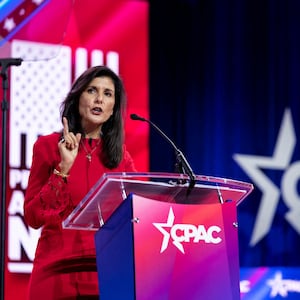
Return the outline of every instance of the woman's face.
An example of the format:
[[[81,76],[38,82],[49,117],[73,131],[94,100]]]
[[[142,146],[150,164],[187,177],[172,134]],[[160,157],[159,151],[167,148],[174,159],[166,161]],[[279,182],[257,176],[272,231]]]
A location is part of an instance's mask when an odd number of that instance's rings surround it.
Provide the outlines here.
[[[86,134],[93,134],[93,133],[99,137],[99,134],[103,123],[107,121],[113,113],[113,110],[115,102],[115,89],[113,80],[107,76],[103,76],[94,78],[80,96],[79,101],[79,113],[81,117],[81,124]]]

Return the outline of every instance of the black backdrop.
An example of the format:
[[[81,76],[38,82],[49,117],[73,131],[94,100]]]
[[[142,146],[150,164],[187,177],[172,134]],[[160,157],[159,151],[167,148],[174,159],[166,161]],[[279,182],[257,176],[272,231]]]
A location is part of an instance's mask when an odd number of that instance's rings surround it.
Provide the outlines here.
[[[229,1],[205,0],[189,0],[157,1],[150,2],[150,119],[163,130],[185,154],[195,173],[223,177],[252,182],[255,187],[254,191],[238,208],[240,248],[240,260],[242,266],[276,265],[291,266],[300,264],[300,191],[299,183],[300,173],[299,143],[300,137],[299,107],[300,91],[300,0],[235,0]],[[174,171],[175,157],[170,145],[151,129],[150,138],[150,171]],[[235,158],[237,154],[251,155],[255,173],[247,172]],[[254,226],[259,236],[253,242]],[[293,182],[290,186],[283,187],[285,181]],[[275,147],[281,143],[282,147],[275,153]],[[283,134],[279,135],[281,128],[287,129]],[[290,220],[288,212],[292,213]]]

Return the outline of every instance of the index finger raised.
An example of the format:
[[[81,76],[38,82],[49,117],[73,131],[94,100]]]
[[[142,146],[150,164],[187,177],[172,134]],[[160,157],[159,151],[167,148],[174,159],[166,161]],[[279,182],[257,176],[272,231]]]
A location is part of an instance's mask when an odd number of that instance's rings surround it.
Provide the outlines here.
[[[69,132],[69,130],[68,121],[66,117],[63,117],[63,132],[64,136],[68,134]]]

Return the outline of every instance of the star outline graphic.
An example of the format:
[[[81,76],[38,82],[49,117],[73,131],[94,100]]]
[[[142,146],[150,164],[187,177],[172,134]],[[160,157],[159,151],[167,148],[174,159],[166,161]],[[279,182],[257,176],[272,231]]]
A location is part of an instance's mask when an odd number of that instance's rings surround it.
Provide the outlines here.
[[[290,109],[287,108],[284,113],[277,139],[272,157],[264,156],[237,154],[232,155],[234,159],[252,180],[255,184],[263,193],[261,198],[257,215],[255,222],[253,231],[250,242],[250,246],[255,246],[262,238],[266,236],[270,229],[274,218],[281,194],[280,191],[280,187],[278,187],[266,176],[262,170],[262,168],[268,169],[281,170],[287,169],[290,164],[296,143],[296,136]],[[287,220],[294,213],[289,211],[286,216]]]

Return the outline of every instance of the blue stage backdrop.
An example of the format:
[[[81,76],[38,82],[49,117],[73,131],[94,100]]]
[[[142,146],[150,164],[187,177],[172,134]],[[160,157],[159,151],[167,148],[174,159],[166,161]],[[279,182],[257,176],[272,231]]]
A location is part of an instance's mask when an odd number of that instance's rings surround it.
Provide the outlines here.
[[[240,251],[240,262],[242,267],[271,266],[300,266],[300,131],[300,1],[265,0],[199,1],[176,0],[172,1],[150,1],[150,119],[163,130],[185,154],[195,173],[252,182],[256,189],[238,208]],[[174,172],[175,156],[170,145],[156,132],[152,129],[150,135],[150,167],[151,171]]]

